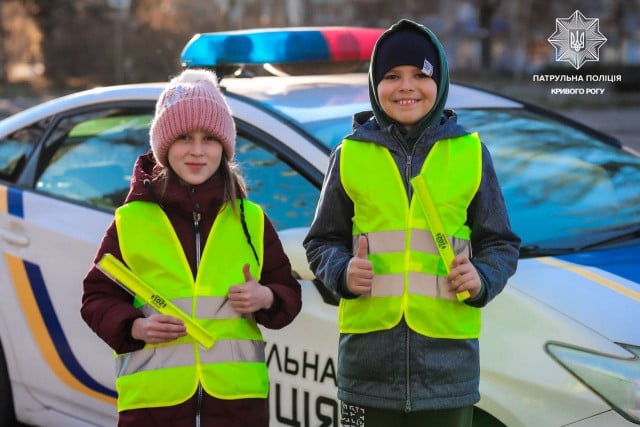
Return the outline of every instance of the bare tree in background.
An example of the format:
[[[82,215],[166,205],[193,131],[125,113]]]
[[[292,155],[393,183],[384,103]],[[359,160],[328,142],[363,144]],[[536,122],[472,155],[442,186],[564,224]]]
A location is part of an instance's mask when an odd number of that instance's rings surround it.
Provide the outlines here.
[[[45,80],[55,86],[74,87],[101,84],[140,82],[165,79],[180,70],[179,56],[183,47],[195,33],[255,27],[276,27],[292,25],[359,25],[385,27],[403,17],[420,21],[434,29],[451,53],[450,57],[453,70],[476,76],[483,70],[505,72],[514,77],[522,77],[549,64],[551,58],[547,38],[554,30],[554,18],[568,15],[577,8],[602,18],[610,39],[604,61],[628,61],[638,54],[638,25],[640,0],[569,0],[562,2],[547,0],[458,0],[446,2],[435,0],[348,0],[331,2],[324,0],[131,0],[125,16],[115,9],[111,0],[0,0],[3,21],[0,30],[0,81],[7,78],[8,64],[37,64],[38,73],[44,68]],[[17,29],[16,18],[30,23],[29,30]]]
[[[4,26],[0,26],[0,84],[6,83],[7,79],[7,66],[5,46],[5,36],[6,32]],[[5,6],[4,1],[0,0],[0,22],[4,22],[4,18]]]
[[[500,6],[502,0],[480,0],[478,7],[479,13],[478,12],[479,25],[481,32],[481,64],[483,69],[488,70],[492,69],[492,56],[493,34],[493,20],[496,12]]]

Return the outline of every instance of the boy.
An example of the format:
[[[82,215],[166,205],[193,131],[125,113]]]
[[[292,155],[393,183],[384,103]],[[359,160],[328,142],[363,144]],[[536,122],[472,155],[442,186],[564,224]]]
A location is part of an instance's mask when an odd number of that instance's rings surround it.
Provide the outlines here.
[[[456,114],[445,109],[449,86],[448,68],[443,46],[428,28],[408,20],[400,20],[381,35],[373,51],[369,74],[369,92],[373,111],[356,114],[353,131],[332,154],[316,214],[304,243],[311,269],[324,284],[341,297],[339,311],[338,397],[342,402],[342,426],[472,426],[473,405],[479,401],[479,357],[480,309],[502,291],[517,265],[520,240],[512,231],[490,155],[475,133],[469,133],[456,123]],[[454,249],[449,260],[447,249]]]

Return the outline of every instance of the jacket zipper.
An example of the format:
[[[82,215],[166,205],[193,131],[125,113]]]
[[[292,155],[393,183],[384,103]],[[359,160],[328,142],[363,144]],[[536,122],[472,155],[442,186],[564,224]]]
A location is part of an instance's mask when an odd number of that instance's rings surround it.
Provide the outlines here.
[[[196,275],[199,268],[200,261],[201,255],[201,245],[200,222],[201,216],[200,212],[194,211],[193,214],[194,227],[195,241],[195,251],[196,255],[195,259],[196,267]],[[201,413],[203,401],[203,392],[202,385],[199,381],[196,396],[195,419],[195,427],[201,427]]]
[[[195,423],[195,427],[201,427],[201,412],[203,401],[203,392],[202,385],[199,383],[197,388],[196,405]]]
[[[401,136],[397,135],[392,132],[396,142],[406,157],[406,163],[404,169],[404,173],[403,180],[407,189],[407,193],[408,201],[410,201],[413,193],[412,188],[410,183],[412,171],[412,163],[417,144],[413,145],[411,152],[408,152],[401,140]]]
[[[405,359],[406,367],[406,379],[405,377],[406,385],[406,395],[405,412],[407,413],[411,412],[411,398],[410,375],[410,331],[408,325],[405,320],[406,342],[406,354]]]
[[[193,214],[194,226],[195,238],[195,242],[196,260],[195,258],[196,266],[196,273],[199,268],[201,253],[201,244],[200,225],[201,213],[194,211]]]
[[[412,397],[411,394],[410,377],[411,373],[410,366],[410,347],[411,343],[410,336],[410,331],[408,326],[405,322],[406,337],[405,344],[406,344],[405,369],[406,394],[405,411],[407,413],[411,412],[411,401]],[[406,161],[404,175],[404,179],[407,190],[408,203],[410,204],[413,191],[411,184],[412,172],[412,163],[415,152],[416,151],[417,143],[412,147],[410,154],[400,140],[398,141],[401,149],[406,154]]]

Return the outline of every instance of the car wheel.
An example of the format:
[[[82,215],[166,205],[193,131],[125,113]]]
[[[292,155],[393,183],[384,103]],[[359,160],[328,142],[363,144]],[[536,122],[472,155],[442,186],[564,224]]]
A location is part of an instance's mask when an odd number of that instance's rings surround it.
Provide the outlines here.
[[[10,381],[7,367],[3,349],[0,343],[0,426],[16,426],[17,423],[15,415]]]
[[[473,419],[473,427],[507,427],[494,417],[488,413],[474,406]]]

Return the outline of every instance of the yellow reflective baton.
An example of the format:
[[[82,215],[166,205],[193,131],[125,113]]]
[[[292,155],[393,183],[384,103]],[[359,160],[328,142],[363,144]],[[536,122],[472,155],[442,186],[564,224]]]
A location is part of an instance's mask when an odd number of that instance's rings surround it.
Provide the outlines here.
[[[169,300],[160,295],[156,292],[146,283],[136,275],[124,264],[111,254],[107,253],[98,261],[95,266],[126,290],[149,304],[162,314],[169,315],[182,320],[186,326],[187,332],[191,336],[204,347],[208,349],[212,347],[215,341],[214,337],[205,329],[192,318]]]
[[[447,273],[449,273],[451,264],[455,256],[453,249],[445,231],[435,205],[431,197],[425,181],[422,175],[418,175],[411,179],[411,183],[418,197],[419,202],[424,212],[437,248],[445,266]],[[456,294],[457,300],[461,302],[469,298],[471,294],[466,290]]]

